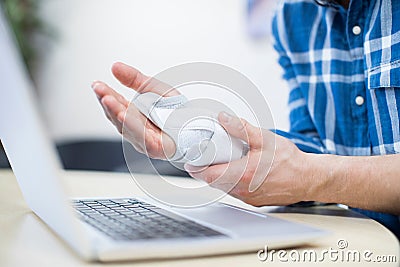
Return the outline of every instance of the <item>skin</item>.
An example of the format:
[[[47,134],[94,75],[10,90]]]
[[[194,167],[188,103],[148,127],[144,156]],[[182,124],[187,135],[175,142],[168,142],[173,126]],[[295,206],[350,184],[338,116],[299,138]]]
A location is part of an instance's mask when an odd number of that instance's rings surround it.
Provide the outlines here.
[[[171,138],[164,133],[144,116],[132,105],[121,95],[104,83],[99,81],[94,81],[92,86],[103,109],[106,116],[114,125],[122,135],[124,120],[125,123],[123,136],[130,141],[130,142],[138,152],[145,154],[152,158],[158,159],[162,159],[173,156],[175,152],[175,145]],[[112,67],[112,72],[122,85],[135,90],[137,93],[153,92],[167,97],[172,96],[179,95],[179,92],[159,82],[144,75],[135,69],[122,63],[115,63]],[[125,120],[126,116],[130,120]]]
[[[220,189],[245,202],[255,206],[274,205],[285,205],[303,201],[314,201],[330,203],[339,203],[355,207],[400,215],[400,158],[400,154],[383,156],[355,157],[345,156],[309,154],[301,151],[290,141],[267,130],[255,127],[244,120],[237,118],[225,113],[221,113],[218,118],[221,124],[230,135],[237,137],[249,144],[250,150],[244,158],[227,164],[214,165],[207,168],[197,168],[186,164],[186,169],[192,177],[206,181],[213,187]],[[163,159],[174,154],[175,150],[175,143],[170,138],[149,121],[127,100],[103,82],[96,81],[92,85],[108,119],[113,123],[120,133],[124,132],[124,136],[139,152],[144,153],[153,158]],[[135,90],[140,93],[151,91],[166,96],[172,96],[180,93],[176,90],[169,90],[168,86],[156,81],[151,80],[137,70],[122,63],[115,63],[112,68],[113,75],[124,85]]]
[[[285,205],[301,201],[316,201],[328,203],[341,203],[354,207],[396,214],[400,214],[400,163],[400,155],[360,157],[349,157],[333,155],[322,155],[305,153],[299,150],[295,145],[285,138],[275,135],[267,130],[256,128],[244,120],[233,117],[226,119],[226,114],[220,114],[219,121],[230,134],[250,143],[250,151],[248,155],[249,162],[238,184],[228,193],[248,203],[256,206],[271,205]],[[204,180],[210,183],[220,176],[228,176],[235,177],[235,173],[242,168],[242,164],[239,160],[226,166],[222,165],[212,166],[200,172],[194,166],[185,166],[193,177]],[[263,181],[256,191],[249,190],[249,186],[252,179]],[[275,157],[271,158],[271,147],[267,146],[275,139],[276,144]],[[254,159],[261,157],[260,165],[251,163]],[[264,167],[271,165],[269,172]],[[212,186],[219,187],[218,182]]]

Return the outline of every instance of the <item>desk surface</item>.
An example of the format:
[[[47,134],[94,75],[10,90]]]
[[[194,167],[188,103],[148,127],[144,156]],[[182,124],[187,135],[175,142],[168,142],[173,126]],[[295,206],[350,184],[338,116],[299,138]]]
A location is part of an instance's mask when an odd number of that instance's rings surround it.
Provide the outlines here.
[[[360,217],[350,211],[333,206],[303,208],[251,208],[260,212],[267,212],[273,216],[318,227],[330,231],[331,235],[299,248],[286,250],[287,254],[284,258],[289,260],[289,253],[294,257],[306,250],[314,250],[318,255],[322,255],[323,251],[331,249],[342,251],[357,250],[360,254],[367,253],[367,258],[372,261],[367,263],[362,257],[359,263],[354,263],[353,258],[347,261],[347,257],[340,256],[335,262],[335,253],[331,261],[327,254],[321,266],[335,266],[339,265],[348,266],[399,266],[400,260],[400,254],[399,243],[394,235],[375,221]],[[102,263],[87,263],[82,261],[30,211],[24,201],[14,176],[10,171],[0,171],[0,266],[58,266],[100,266]],[[143,195],[128,174],[124,174],[89,172],[67,172],[63,178],[68,195],[72,197],[121,197],[137,195]],[[245,254],[161,261],[147,261],[106,264],[108,266],[229,266],[277,266],[283,263],[275,256],[274,261],[261,262],[255,252]],[[247,208],[252,207],[230,197],[226,197],[223,201]],[[191,179],[173,178],[174,182],[189,185],[197,182]],[[344,240],[349,246],[343,250],[338,249],[338,240]],[[302,262],[293,264],[297,266],[310,266],[309,262]],[[392,261],[391,263],[377,264],[374,260],[385,261]]]

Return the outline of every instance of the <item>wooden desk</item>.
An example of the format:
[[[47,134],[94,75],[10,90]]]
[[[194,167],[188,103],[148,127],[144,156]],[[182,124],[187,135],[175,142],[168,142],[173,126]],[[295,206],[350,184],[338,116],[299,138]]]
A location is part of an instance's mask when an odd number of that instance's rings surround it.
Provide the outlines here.
[[[15,266],[52,266],[56,267],[69,266],[100,266],[102,263],[88,263],[82,261],[29,210],[23,199],[14,176],[11,172],[2,170],[0,174],[0,266],[10,267]],[[311,249],[321,254],[325,249],[338,249],[338,240],[345,240],[348,244],[348,250],[357,250],[361,252],[368,250],[372,253],[371,259],[376,259],[375,255],[392,256],[391,261],[395,258],[397,262],[385,263],[367,263],[362,258],[360,263],[338,261],[334,262],[327,258],[319,265],[326,266],[399,266],[400,254],[399,243],[394,235],[375,221],[359,217],[353,212],[333,206],[325,207],[293,209],[283,208],[253,208],[260,212],[270,212],[270,215],[293,221],[307,224],[329,230],[333,234],[296,250],[298,254]],[[67,172],[63,178],[68,192],[71,197],[119,197],[139,195],[143,195],[128,174],[124,174],[89,172]],[[161,261],[148,261],[105,264],[109,266],[245,266],[278,266],[282,264],[277,258],[272,262],[261,262],[257,257],[257,252],[245,254]],[[228,196],[224,201],[247,208],[250,207]],[[177,183],[192,184],[194,180],[182,178],[171,178]],[[294,266],[309,266],[316,263],[298,262]],[[290,254],[291,249],[285,251]]]

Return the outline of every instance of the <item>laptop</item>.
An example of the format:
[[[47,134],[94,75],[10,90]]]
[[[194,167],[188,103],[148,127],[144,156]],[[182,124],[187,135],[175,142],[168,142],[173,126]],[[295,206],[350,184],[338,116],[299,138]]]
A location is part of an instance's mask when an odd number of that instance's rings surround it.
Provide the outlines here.
[[[17,50],[15,41],[4,15],[0,10],[0,77],[1,82],[0,107],[0,137],[24,198],[31,210],[56,234],[84,259],[90,261],[111,261],[187,257],[243,252],[255,252],[267,245],[271,248],[279,248],[299,245],[328,234],[322,230],[257,213],[218,202],[204,207],[189,209],[180,209],[163,205],[149,199],[132,196],[112,199],[67,199],[60,177],[63,171],[56,152],[41,119],[34,95],[34,89]]]

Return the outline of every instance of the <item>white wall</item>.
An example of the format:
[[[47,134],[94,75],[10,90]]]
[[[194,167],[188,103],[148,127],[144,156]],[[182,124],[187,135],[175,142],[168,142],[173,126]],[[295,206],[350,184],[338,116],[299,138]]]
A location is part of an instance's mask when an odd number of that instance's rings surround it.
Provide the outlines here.
[[[287,86],[281,79],[281,71],[276,61],[277,57],[272,48],[271,40],[255,41],[249,37],[246,28],[246,0],[200,0],[194,1],[178,0],[42,0],[42,12],[45,19],[59,35],[51,45],[43,46],[42,56],[36,77],[42,104],[52,136],[58,141],[100,138],[119,138],[115,130],[103,115],[96,98],[91,90],[90,85],[93,80],[102,79],[129,96],[129,91],[121,87],[114,79],[109,70],[112,63],[121,60],[134,66],[150,76],[169,67],[186,62],[203,61],[215,62],[235,68],[250,78],[261,90],[269,102],[278,128],[286,129],[288,125],[286,102],[287,98]]]

